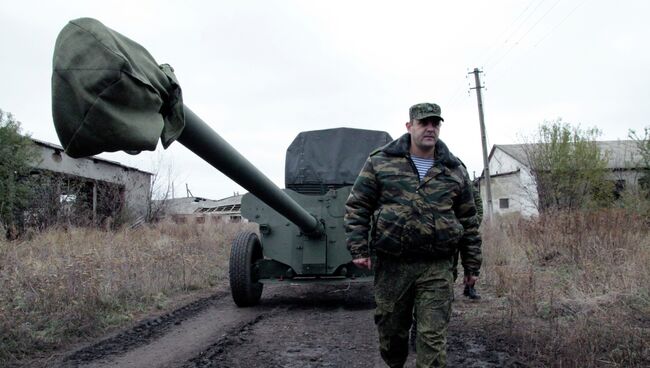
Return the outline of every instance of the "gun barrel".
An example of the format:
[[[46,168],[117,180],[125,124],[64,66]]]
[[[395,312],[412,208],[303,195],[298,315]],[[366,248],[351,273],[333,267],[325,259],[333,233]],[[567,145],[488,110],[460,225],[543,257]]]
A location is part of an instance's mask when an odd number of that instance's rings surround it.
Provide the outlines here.
[[[281,190],[188,108],[182,102],[182,92],[170,65],[158,64],[145,48],[92,18],[81,18],[72,21],[62,29],[56,41],[53,60],[52,89],[52,104],[53,120],[60,140],[67,154],[74,158],[94,155],[102,152],[154,150],[159,140],[166,149],[175,139],[256,196],[295,224],[310,237],[319,237],[324,231],[321,222],[299,205]]]
[[[230,178],[295,224],[307,235],[317,237],[323,233],[322,226],[319,221],[274,184],[270,179],[261,172],[212,129],[200,118],[186,106],[184,106],[185,122],[185,127],[178,140],[183,145]]]

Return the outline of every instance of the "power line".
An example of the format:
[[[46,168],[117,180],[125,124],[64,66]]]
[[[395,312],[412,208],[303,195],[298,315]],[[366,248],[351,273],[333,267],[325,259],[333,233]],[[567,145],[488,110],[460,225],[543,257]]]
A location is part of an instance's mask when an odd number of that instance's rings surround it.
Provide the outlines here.
[[[551,5],[541,17],[537,19],[533,25],[529,27],[523,35],[514,43],[491,65],[489,65],[490,58],[488,58],[484,64],[493,69],[505,59],[515,47],[519,45],[541,21],[547,17],[550,12],[563,0],[558,0]],[[482,55],[490,56],[494,47],[498,42],[499,39],[511,29],[513,25],[517,24],[523,16],[534,3],[535,0],[532,0],[524,9],[499,36],[496,40]],[[537,46],[541,43],[566,21],[575,11],[588,1],[584,0],[569,11],[559,22],[552,27],[552,29],[536,42],[533,47]],[[520,24],[510,33],[503,43],[506,44],[538,10],[545,0],[541,0],[533,9],[532,11],[525,16]],[[455,106],[457,102],[462,95],[462,87],[459,85],[450,99],[449,106]],[[501,76],[505,71],[501,71],[493,76],[492,81],[496,80],[496,78]]]
[[[535,43],[533,47],[535,47],[539,45],[562,24],[579,8],[587,2],[587,0],[584,0],[569,11],[566,16],[565,16],[548,32],[540,39]],[[495,80],[504,74],[508,69],[504,69],[494,75],[492,79]],[[558,3],[554,4],[555,5]]]
[[[507,34],[511,27],[515,25],[519,20],[526,12],[535,1],[536,0],[531,0],[525,8],[515,19],[515,20],[508,25],[499,36],[497,36],[495,40],[485,51],[477,60],[481,60],[488,57],[492,53],[493,49],[496,50],[495,46],[499,43],[503,36]],[[542,0],[543,3],[546,0]]]
[[[536,47],[542,42],[551,34],[562,24],[581,6],[588,1],[584,0],[576,6],[559,22],[544,36],[536,43],[535,42],[534,47]]]
[[[455,106],[460,97],[464,94],[463,93],[464,88],[460,85],[459,84],[457,88],[452,95],[452,98],[449,100],[447,104],[449,108]],[[467,74],[465,77],[466,81],[467,79]]]
[[[537,5],[523,20],[506,38],[503,43],[505,45],[509,43],[510,39],[514,37],[517,33],[537,11],[540,7],[546,0],[541,0]],[[505,54],[498,59],[501,60],[504,56],[508,54],[512,48],[518,44],[518,40],[516,43],[512,44],[512,46],[507,50]],[[484,65],[488,65],[492,60],[492,58],[485,60]]]
[[[534,14],[539,7],[545,0],[541,0],[533,10],[524,18],[522,22],[514,31],[510,32],[511,30],[527,12],[536,1],[537,0],[531,0],[512,22],[505,28],[503,30],[490,46],[477,58],[479,60],[485,58],[489,60],[493,53],[497,50],[496,46],[500,41],[504,35],[508,34],[508,36],[503,43],[507,43],[508,39],[529,19],[532,14]],[[464,87],[459,84],[452,94],[451,98],[447,104],[450,107],[455,106],[463,94]]]
[[[505,54],[492,65],[491,66],[493,70],[512,50],[515,46],[519,45],[520,42],[539,24],[555,7],[558,3],[562,1],[563,0],[557,0],[533,25],[509,48]]]

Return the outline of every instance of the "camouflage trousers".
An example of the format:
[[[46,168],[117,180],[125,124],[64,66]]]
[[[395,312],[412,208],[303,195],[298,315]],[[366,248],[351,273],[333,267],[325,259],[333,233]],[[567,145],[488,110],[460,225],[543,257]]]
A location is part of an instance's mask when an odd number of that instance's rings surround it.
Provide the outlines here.
[[[416,348],[417,352],[416,367],[444,367],[446,363],[446,339],[453,295],[451,266],[452,258],[433,260],[412,260],[408,261],[384,257],[378,257],[375,264],[375,298],[377,306],[374,319],[378,329],[381,356],[389,367],[403,367],[408,355],[409,331],[414,313],[417,318],[417,331]]]

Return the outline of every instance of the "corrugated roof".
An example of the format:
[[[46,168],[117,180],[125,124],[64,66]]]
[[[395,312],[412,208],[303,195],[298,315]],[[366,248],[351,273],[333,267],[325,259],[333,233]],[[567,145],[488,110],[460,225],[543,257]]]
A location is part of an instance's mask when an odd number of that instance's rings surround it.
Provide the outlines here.
[[[232,196],[217,200],[216,201],[218,206],[234,205],[241,204],[241,202],[243,195],[241,195],[237,194],[237,195]]]
[[[493,149],[490,155],[490,159],[495,149],[500,149],[518,161],[525,166],[528,167],[528,160],[527,155],[525,149],[526,145],[522,144],[510,144],[508,145],[494,145]]]
[[[607,167],[612,170],[621,169],[632,169],[639,168],[639,162],[641,162],[641,154],[635,141],[629,140],[619,140],[615,141],[596,141],[601,151],[606,153],[608,158]],[[500,149],[524,165],[528,167],[528,158],[526,152],[526,147],[531,145],[525,144],[508,144],[506,145],[494,145],[489,157],[491,157],[495,149]]]

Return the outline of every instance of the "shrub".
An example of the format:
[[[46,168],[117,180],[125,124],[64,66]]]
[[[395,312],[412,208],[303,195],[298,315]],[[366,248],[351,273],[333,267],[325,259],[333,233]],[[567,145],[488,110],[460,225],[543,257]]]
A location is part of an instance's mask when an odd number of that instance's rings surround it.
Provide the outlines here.
[[[594,211],[548,211],[533,219],[513,217],[500,219],[484,229],[485,274],[488,282],[504,300],[505,306],[500,317],[502,322],[494,333],[513,347],[514,351],[546,366],[596,366],[607,365],[632,367],[650,365],[650,350],[647,344],[650,339],[650,291],[650,231],[644,219],[636,213],[618,209]]]
[[[127,228],[109,232],[86,228],[53,228],[34,234],[31,240],[13,241],[0,241],[0,324],[2,330],[0,345],[0,366],[14,362],[37,351],[50,350],[81,337],[95,335],[132,319],[136,312],[164,305],[165,301],[176,294],[212,287],[227,278],[227,263],[231,242],[238,230],[251,224],[210,223],[206,224],[186,224],[160,223],[153,227]]]

